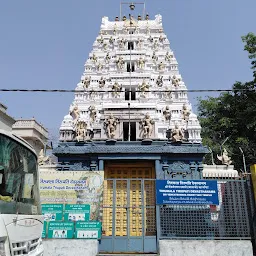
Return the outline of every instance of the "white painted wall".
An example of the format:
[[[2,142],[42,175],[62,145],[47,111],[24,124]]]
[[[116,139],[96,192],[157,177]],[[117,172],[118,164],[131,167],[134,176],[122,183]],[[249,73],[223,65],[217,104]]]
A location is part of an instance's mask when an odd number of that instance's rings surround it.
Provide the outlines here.
[[[43,240],[44,252],[44,256],[78,256],[82,255],[87,256],[96,256],[98,252],[98,241],[96,240],[88,240],[68,239],[45,239]]]
[[[160,240],[159,242],[160,252],[160,256],[207,256],[253,256],[253,253],[251,241],[245,240],[186,240]]]

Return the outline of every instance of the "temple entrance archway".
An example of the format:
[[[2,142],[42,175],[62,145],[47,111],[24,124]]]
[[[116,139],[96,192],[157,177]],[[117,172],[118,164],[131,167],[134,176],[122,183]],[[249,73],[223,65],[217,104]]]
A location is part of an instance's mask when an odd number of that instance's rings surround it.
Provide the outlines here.
[[[124,162],[106,162],[104,170],[105,171],[104,178],[103,212],[102,221],[102,239],[100,243],[100,252],[126,252],[143,253],[156,252],[156,216],[155,193],[155,170],[153,161],[147,161],[145,162],[136,162],[132,163]]]

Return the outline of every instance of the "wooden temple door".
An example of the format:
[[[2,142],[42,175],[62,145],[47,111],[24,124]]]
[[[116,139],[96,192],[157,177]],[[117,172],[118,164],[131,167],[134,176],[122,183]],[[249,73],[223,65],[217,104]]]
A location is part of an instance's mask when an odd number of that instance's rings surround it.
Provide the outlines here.
[[[154,164],[150,162],[146,163],[107,163],[105,167],[104,193],[103,198],[103,223],[102,238],[100,246],[100,251],[105,252],[156,252],[156,218],[155,195],[155,175]]]

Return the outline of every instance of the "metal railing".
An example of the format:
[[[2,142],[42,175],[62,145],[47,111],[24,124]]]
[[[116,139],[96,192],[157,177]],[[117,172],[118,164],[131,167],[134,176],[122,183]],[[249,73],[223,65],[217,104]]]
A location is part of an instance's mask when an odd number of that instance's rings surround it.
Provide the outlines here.
[[[160,205],[159,207],[160,239],[251,239],[250,220],[251,215],[250,210],[249,194],[247,180],[241,180],[218,180],[219,205],[196,205],[192,206],[188,205]]]

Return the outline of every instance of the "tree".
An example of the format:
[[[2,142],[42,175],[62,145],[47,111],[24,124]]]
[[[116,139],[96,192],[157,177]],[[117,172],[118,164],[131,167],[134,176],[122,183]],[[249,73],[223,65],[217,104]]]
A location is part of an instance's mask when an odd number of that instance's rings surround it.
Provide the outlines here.
[[[202,133],[203,143],[211,148],[215,156],[221,153],[221,144],[226,140],[224,147],[226,148],[230,155],[236,168],[239,170],[243,169],[243,164],[241,152],[239,148],[243,150],[246,160],[247,165],[254,163],[256,163],[256,92],[255,88],[256,82],[256,36],[252,33],[250,33],[242,37],[242,40],[245,44],[244,49],[249,53],[249,57],[252,61],[251,62],[253,73],[253,80],[245,83],[237,82],[233,85],[232,92],[221,93],[218,97],[208,97],[205,99],[199,98],[198,107],[199,118],[202,128]],[[206,163],[211,164],[210,156],[206,156],[205,161]]]

